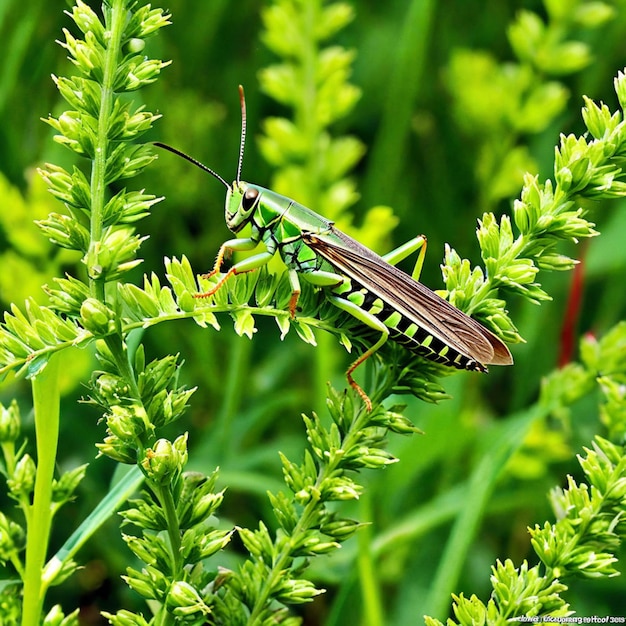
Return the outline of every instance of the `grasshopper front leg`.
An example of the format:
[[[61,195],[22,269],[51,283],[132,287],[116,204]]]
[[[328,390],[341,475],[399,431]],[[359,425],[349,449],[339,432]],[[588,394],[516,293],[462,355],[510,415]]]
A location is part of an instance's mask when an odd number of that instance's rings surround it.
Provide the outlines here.
[[[265,265],[271,260],[275,253],[273,250],[268,250],[243,260],[231,267],[228,271],[218,282],[215,286],[206,292],[195,294],[195,298],[206,298],[216,293],[223,285],[230,276],[256,270]],[[222,264],[227,253],[238,251],[247,251],[255,249],[259,245],[259,241],[252,238],[237,238],[226,241],[220,248],[213,269],[208,273],[202,276],[204,278],[209,278],[220,272]]]

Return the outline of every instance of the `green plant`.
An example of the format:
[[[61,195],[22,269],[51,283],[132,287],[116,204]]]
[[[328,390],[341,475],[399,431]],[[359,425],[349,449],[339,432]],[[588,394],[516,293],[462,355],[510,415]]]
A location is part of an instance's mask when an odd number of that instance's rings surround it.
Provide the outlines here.
[[[164,438],[160,429],[173,423],[188,406],[192,392],[181,383],[181,358],[172,354],[148,361],[140,332],[167,321],[193,320],[200,326],[219,330],[221,318],[231,315],[237,335],[253,336],[258,318],[274,318],[283,337],[292,329],[306,342],[315,343],[317,330],[335,336],[346,347],[370,345],[372,335],[353,318],[333,308],[322,291],[304,287],[297,316],[292,321],[288,307],[292,289],[285,275],[274,268],[234,277],[209,299],[197,300],[198,281],[187,258],[165,260],[166,285],[152,272],[139,287],[128,278],[139,263],[137,252],[144,239],[134,228],[158,200],[154,195],[121,187],[120,180],[132,177],[155,159],[151,146],[133,143],[158,117],[120,96],[154,81],[166,63],[144,56],[145,39],[169,22],[169,14],[126,0],[111,0],[104,5],[103,20],[79,0],[70,14],[83,34],[80,39],[67,32],[65,44],[78,75],[54,79],[71,110],[47,121],[58,132],[57,141],[88,160],[87,171],[47,165],[42,175],[66,209],[39,222],[44,233],[55,245],[80,252],[84,278],[65,276],[47,288],[48,304],[13,305],[0,328],[0,374],[11,372],[32,379],[38,453],[36,465],[20,441],[17,405],[2,407],[0,434],[9,490],[28,520],[24,529],[9,515],[1,514],[2,560],[15,568],[0,595],[7,620],[18,621],[20,584],[24,588],[22,624],[40,624],[46,590],[74,572],[76,552],[143,481],[143,492],[121,513],[125,524],[135,527],[124,539],[140,565],[129,565],[125,581],[150,605],[151,618],[129,608],[106,614],[112,624],[299,624],[289,607],[310,601],[322,591],[309,574],[318,556],[331,554],[362,525],[337,504],[354,501],[364,493],[356,472],[393,466],[396,460],[385,438],[388,432],[410,434],[417,430],[396,402],[382,404],[400,392],[433,402],[446,396],[439,380],[447,371],[389,344],[374,361],[366,388],[375,405],[369,414],[351,392],[319,391],[327,373],[318,375],[318,411],[303,417],[308,445],[299,462],[280,454],[285,487],[271,488],[268,497],[274,518],[261,519],[249,528],[214,517],[226,498],[215,471],[206,475],[188,471],[187,434]],[[587,99],[583,115],[591,137],[563,136],[557,153],[554,183],[529,176],[511,218],[484,214],[477,234],[485,269],[475,268],[448,247],[443,271],[448,297],[462,310],[473,313],[511,342],[521,339],[501,297],[515,294],[536,303],[549,297],[537,279],[540,270],[570,269],[574,262],[557,250],[557,244],[596,234],[579,205],[580,198],[623,197],[624,123],[619,115]],[[345,83],[352,56],[341,48],[322,50],[320,44],[346,24],[352,13],[345,5],[282,0],[267,11],[265,40],[288,61],[264,73],[262,81],[270,95],[293,107],[295,121],[273,119],[266,125],[262,151],[280,168],[277,184],[296,182],[295,189],[311,194],[302,200],[330,205],[348,221],[346,209],[355,198],[355,187],[345,178],[363,150],[354,138],[332,139],[328,126],[354,104],[356,90]],[[89,402],[100,411],[108,433],[98,447],[101,454],[133,468],[54,557],[45,562],[52,515],[71,498],[86,469],[81,466],[53,481],[59,415],[58,352],[92,345],[100,362],[89,383]],[[460,517],[441,565],[451,580],[461,565],[457,554],[464,551],[499,474],[534,419],[567,407],[555,383],[554,396],[503,427],[498,441],[467,482],[477,506]],[[594,493],[590,521],[603,531],[603,557],[594,573],[613,574],[611,550],[623,531],[617,515],[622,500],[608,502]],[[359,568],[369,623],[383,623],[383,602],[371,559],[384,542],[370,550],[364,533]],[[584,464],[590,483],[599,485],[609,477],[620,486],[621,454],[613,445],[599,439]],[[527,613],[528,582],[538,583],[537,570],[522,567],[517,573],[508,561],[496,569],[501,581],[510,581],[518,601],[508,615]],[[622,433],[623,402],[620,377],[601,378],[607,398],[602,415],[613,434]],[[533,535],[563,542],[576,536],[568,526],[582,526],[584,507],[556,529],[536,529]],[[540,582],[551,603],[544,606],[557,615],[566,610],[555,570]],[[218,558],[236,532],[246,551],[227,569]],[[358,232],[366,239],[380,223],[385,237],[394,223],[386,209]],[[44,619],[46,624],[77,624],[76,611],[67,615],[56,605]],[[563,507],[584,497],[584,490],[574,485],[554,497]],[[586,372],[570,369],[563,387],[573,394],[570,382],[596,375],[590,366]],[[570,571],[580,569],[594,544],[583,542]],[[614,84],[622,107],[626,104],[626,78],[621,73]],[[477,602],[458,619],[473,619],[486,611]],[[315,20],[290,19],[306,5]],[[608,352],[621,342],[620,330],[605,344]],[[432,584],[439,594],[447,588],[438,572]],[[279,86],[278,75],[291,75],[290,89]],[[596,362],[606,364],[607,355],[599,351]],[[328,161],[317,169],[320,154]]]
[[[516,62],[499,62],[490,52],[465,49],[455,49],[447,68],[447,85],[454,100],[454,114],[459,127],[475,144],[476,155],[475,174],[480,192],[478,203],[481,208],[493,210],[499,201],[517,193],[523,182],[524,172],[537,172],[537,164],[531,155],[528,143],[533,136],[543,131],[564,112],[569,94],[562,78],[582,71],[593,62],[592,46],[583,37],[604,26],[615,17],[616,9],[608,3],[582,0],[543,2],[546,15],[545,19],[535,12],[521,9],[506,31]]]
[[[568,617],[576,614],[576,605],[570,606],[564,597],[568,589],[566,582],[577,577],[592,579],[618,576],[621,572],[616,568],[618,550],[626,534],[623,516],[626,505],[626,459],[623,443],[614,443],[598,435],[584,454],[577,457],[587,482],[578,482],[569,474],[567,478],[567,488],[555,487],[550,491],[550,501],[556,517],[555,523],[536,524],[529,529],[532,547],[541,564],[530,566],[526,560],[517,568],[510,559],[498,562],[492,568],[491,584],[494,590],[485,604],[474,593],[468,598],[464,594],[454,595],[453,610],[456,620],[449,619],[446,624],[504,623],[515,617]],[[544,381],[539,405],[552,412],[568,411],[572,404],[599,389],[602,395],[599,411],[604,427],[615,441],[623,442],[626,401],[623,388],[626,371],[624,346],[626,341],[626,324],[620,323],[599,341],[589,337],[581,342],[582,363],[572,363],[562,370],[557,370]],[[427,617],[426,624],[432,626],[443,622]]]

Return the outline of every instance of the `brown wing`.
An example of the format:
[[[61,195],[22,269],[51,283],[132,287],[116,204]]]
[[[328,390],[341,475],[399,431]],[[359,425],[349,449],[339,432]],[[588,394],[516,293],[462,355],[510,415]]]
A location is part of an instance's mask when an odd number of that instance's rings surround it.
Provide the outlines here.
[[[305,233],[302,240],[324,259],[347,276],[362,285],[409,319],[464,355],[484,365],[509,365],[514,362],[506,345],[497,337],[478,322],[454,307],[448,302],[401,270],[390,264],[354,239],[332,227],[328,234]]]

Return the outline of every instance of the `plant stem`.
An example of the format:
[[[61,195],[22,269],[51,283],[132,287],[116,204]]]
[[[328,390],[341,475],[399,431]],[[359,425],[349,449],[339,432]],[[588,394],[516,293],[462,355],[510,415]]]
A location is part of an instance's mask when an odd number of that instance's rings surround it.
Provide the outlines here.
[[[357,535],[359,545],[357,560],[363,607],[362,613],[365,626],[381,626],[385,623],[384,614],[379,582],[376,573],[375,557],[372,548],[372,534],[371,526],[364,526]],[[366,490],[359,502],[363,520],[372,520],[372,501],[370,492]]]
[[[247,622],[247,626],[260,626],[264,623],[261,619],[273,591],[293,559],[292,552],[300,536],[309,529],[318,518],[317,509],[325,504],[319,500],[319,487],[332,476],[340,474],[343,470],[339,469],[343,454],[336,454],[326,460],[326,464],[319,468],[314,488],[311,492],[311,498],[304,507],[300,516],[291,534],[291,541],[285,543],[275,555],[265,581],[256,597]],[[369,414],[363,408],[353,421],[341,444],[341,450],[351,449],[359,438],[369,419]]]
[[[172,562],[172,569],[175,577],[180,576],[182,572],[181,539],[180,526],[175,504],[173,498],[172,489],[172,485],[169,484],[163,488],[158,488],[156,492],[165,513],[167,521],[167,530],[170,543]]]
[[[101,86],[100,108],[98,122],[97,142],[92,163],[91,180],[91,198],[90,249],[88,257],[90,264],[97,259],[100,251],[103,230],[102,217],[104,206],[106,183],[106,167],[108,152],[108,131],[114,96],[113,88],[119,60],[121,41],[127,14],[125,6],[125,0],[114,0],[107,21],[110,37],[106,49],[104,64],[104,73]],[[92,295],[99,300],[105,302],[105,281],[96,277],[100,268],[88,267]]]
[[[33,503],[27,511],[27,537],[22,618],[22,626],[39,626],[47,584],[43,583],[42,576],[49,540],[52,517],[52,487],[58,442],[60,407],[60,393],[58,381],[58,355],[53,355],[44,369],[35,376],[32,382],[36,437],[37,463]]]

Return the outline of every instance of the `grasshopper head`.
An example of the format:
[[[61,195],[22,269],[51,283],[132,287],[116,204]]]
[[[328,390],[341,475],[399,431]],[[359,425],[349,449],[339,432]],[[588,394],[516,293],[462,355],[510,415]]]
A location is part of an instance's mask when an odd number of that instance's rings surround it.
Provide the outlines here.
[[[226,198],[225,209],[225,218],[228,228],[235,233],[239,232],[252,218],[258,206],[261,195],[260,190],[255,186],[239,181],[235,181],[229,188]]]

